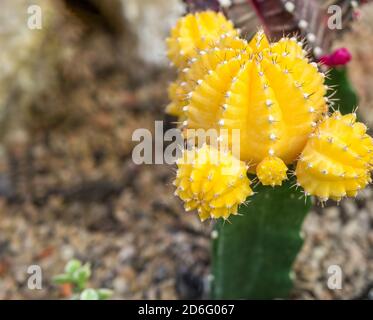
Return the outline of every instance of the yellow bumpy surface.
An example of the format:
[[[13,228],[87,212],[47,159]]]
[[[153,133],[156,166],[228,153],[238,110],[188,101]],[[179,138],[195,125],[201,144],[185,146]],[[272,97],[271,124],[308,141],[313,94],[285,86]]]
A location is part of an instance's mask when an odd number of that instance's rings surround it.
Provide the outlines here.
[[[175,192],[184,202],[185,210],[188,211],[197,209],[200,217],[202,221],[209,218],[222,218],[226,219],[232,214],[237,214],[238,206],[249,196],[254,194],[250,187],[250,181],[246,176],[247,169],[246,164],[236,158],[229,152],[220,152],[211,146],[205,144],[199,149],[185,150],[182,157],[177,162],[178,169],[174,184],[177,188]]]
[[[296,168],[297,184],[303,188],[306,194],[317,196],[322,201],[329,199],[339,200],[345,196],[354,196],[371,181],[370,173],[373,161],[373,139],[366,134],[366,126],[356,121],[356,114],[341,115],[338,111],[328,116],[328,100],[325,96],[328,89],[324,82],[324,74],[319,72],[317,64],[308,60],[306,52],[296,38],[283,38],[275,43],[270,43],[261,29],[250,42],[240,38],[230,22],[220,13],[208,11],[189,15],[180,19],[167,41],[169,58],[178,68],[178,78],[169,87],[170,103],[167,107],[167,112],[177,117],[185,139],[193,145],[198,144],[193,139],[205,134],[206,144],[202,148],[185,151],[178,163],[177,177],[174,183],[177,187],[176,193],[184,202],[186,211],[197,209],[202,220],[221,217],[225,219],[236,213],[240,204],[253,193],[246,173],[249,163],[251,172],[255,172],[262,185],[280,186],[287,177],[287,165],[297,161]],[[223,154],[213,147],[217,142],[232,151]],[[212,129],[216,129],[217,135],[207,136]],[[239,143],[239,153],[236,147],[233,143]],[[237,140],[237,130],[241,134]],[[196,157],[190,161],[191,154]],[[233,157],[232,152],[240,158]]]
[[[282,181],[287,178],[287,172],[288,168],[280,158],[274,157],[267,157],[261,161],[258,165],[256,170],[257,176],[260,182],[264,185],[276,186],[277,185],[282,185]]]
[[[267,156],[275,156],[290,164],[298,157],[317,122],[327,110],[325,99],[324,75],[319,72],[316,63],[309,63],[301,44],[294,38],[285,38],[271,45],[263,32],[259,31],[250,43],[236,38],[224,39],[213,46],[199,52],[180,73],[179,78],[172,86],[170,90],[171,103],[168,108],[171,113],[178,115],[181,125],[186,128],[219,129],[240,129],[240,146],[241,160],[254,164],[253,168]]]
[[[210,11],[205,11],[199,13],[189,14],[179,20],[171,32],[171,36],[166,40],[168,47],[168,58],[179,68],[185,66],[188,60],[194,57],[197,51],[202,50],[210,46],[222,37],[229,37],[237,35],[237,32],[230,21],[226,19],[223,14]]]
[[[343,196],[356,196],[357,191],[365,187],[371,180],[370,175],[370,171],[372,167],[373,145],[373,139],[366,134],[366,126],[360,122],[356,122],[356,114],[350,114],[342,116],[339,112],[335,112],[331,117],[326,117],[318,126],[315,132],[313,133],[301,155],[296,168],[296,173],[298,184],[303,187],[306,193],[317,196],[323,201],[329,198],[336,200],[340,200]]]
[[[186,118],[186,112],[190,94],[202,80],[209,71],[215,69],[218,64],[222,62],[222,57],[229,59],[241,53],[247,56],[252,52],[248,45],[246,40],[241,39],[237,37],[223,37],[213,44],[198,52],[194,58],[190,59],[184,68],[179,73],[177,80],[169,85],[168,93],[171,103],[166,107],[166,112],[179,118],[181,124]]]

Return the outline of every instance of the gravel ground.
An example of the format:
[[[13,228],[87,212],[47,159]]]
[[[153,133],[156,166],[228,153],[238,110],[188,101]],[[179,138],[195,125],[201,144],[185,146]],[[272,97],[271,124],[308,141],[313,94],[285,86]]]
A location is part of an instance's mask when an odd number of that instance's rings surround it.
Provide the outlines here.
[[[115,298],[133,299],[138,298],[159,298],[163,299],[186,298],[202,298],[206,296],[207,278],[209,271],[209,238],[210,224],[201,224],[194,214],[185,214],[177,200],[172,197],[172,187],[164,183],[171,178],[169,167],[152,168],[148,167],[134,169],[130,164],[127,170],[135,170],[132,183],[109,202],[64,201],[60,196],[51,196],[42,207],[29,202],[18,205],[2,203],[0,213],[1,224],[0,243],[0,299],[30,298],[61,298],[61,292],[50,283],[51,276],[60,272],[67,260],[73,257],[92,262],[94,272],[91,284],[96,287],[108,287],[114,289]],[[318,299],[342,299],[367,297],[369,287],[373,282],[373,262],[370,248],[373,244],[373,232],[371,228],[373,217],[373,201],[370,197],[357,203],[347,200],[338,206],[332,206],[310,213],[304,224],[305,243],[295,265],[296,279],[293,298]],[[28,290],[26,284],[26,267],[32,264],[41,265],[43,272],[43,290],[37,291]],[[327,287],[327,268],[334,263],[343,269],[343,289],[331,291]],[[371,191],[366,193],[371,196]]]
[[[4,204],[1,209],[0,262],[0,298],[57,298],[60,292],[50,282],[51,276],[61,272],[67,260],[76,257],[84,261],[91,261],[94,272],[92,285],[96,287],[108,287],[114,289],[116,299],[153,298],[172,299],[177,297],[198,298],[203,294],[203,280],[208,272],[209,258],[209,244],[208,227],[202,226],[194,215],[182,215],[180,205],[172,196],[172,188],[163,182],[170,177],[170,168],[160,167],[155,173],[153,167],[134,169],[130,165],[128,169],[137,171],[133,177],[134,183],[128,186],[110,201],[84,203],[80,201],[65,202],[58,196],[50,197],[43,207],[29,203],[8,206]],[[26,285],[26,267],[31,264],[39,264],[44,272],[44,286],[42,291],[29,291]],[[158,197],[153,197],[154,189],[157,189]]]

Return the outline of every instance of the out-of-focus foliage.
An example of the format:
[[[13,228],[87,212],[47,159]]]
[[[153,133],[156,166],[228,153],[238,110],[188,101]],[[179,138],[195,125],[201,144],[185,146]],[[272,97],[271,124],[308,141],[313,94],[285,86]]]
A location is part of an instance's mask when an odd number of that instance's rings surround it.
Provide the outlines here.
[[[104,300],[110,298],[112,294],[111,290],[105,288],[95,289],[91,288],[87,288],[88,282],[92,274],[90,264],[88,263],[82,265],[81,261],[76,259],[72,259],[66,264],[65,268],[65,272],[54,277],[53,281],[57,284],[62,285],[67,284],[71,286],[72,294],[71,299],[88,300]]]

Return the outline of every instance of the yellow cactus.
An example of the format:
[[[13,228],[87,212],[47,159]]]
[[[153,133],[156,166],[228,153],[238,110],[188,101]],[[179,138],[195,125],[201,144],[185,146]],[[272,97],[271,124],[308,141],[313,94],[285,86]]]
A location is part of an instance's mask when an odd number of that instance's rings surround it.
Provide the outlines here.
[[[260,162],[257,167],[256,173],[259,180],[263,185],[272,185],[270,186],[282,185],[282,183],[287,177],[287,173],[288,168],[280,158],[276,157],[267,157]]]
[[[254,167],[267,156],[277,156],[286,163],[292,163],[303,149],[308,137],[327,108],[325,97],[324,75],[319,72],[316,63],[309,63],[301,46],[294,38],[285,38],[271,45],[263,32],[259,31],[249,44],[242,40],[234,39],[234,46],[216,46],[197,55],[190,67],[183,69],[180,86],[185,87],[177,100],[172,96],[174,105],[180,116],[180,121],[185,127],[196,129],[201,128],[207,130],[211,128],[239,129],[241,134],[241,160],[253,163]]]
[[[166,40],[168,47],[168,56],[175,66],[181,68],[185,66],[189,60],[196,56],[198,51],[203,50],[209,47],[220,39],[227,37],[234,37],[239,33],[234,28],[232,22],[226,19],[223,14],[212,11],[205,11],[199,13],[189,14],[179,20],[171,32],[171,36]]]
[[[211,137],[202,148],[185,151],[178,163],[177,177],[174,183],[177,188],[176,193],[184,202],[186,211],[197,209],[202,220],[221,217],[225,219],[236,213],[240,204],[253,193],[246,175],[247,163],[251,165],[250,172],[255,172],[262,185],[278,186],[287,178],[287,164],[291,164],[298,160],[295,173],[298,185],[303,187],[306,194],[318,196],[322,201],[329,199],[339,200],[345,196],[353,196],[371,181],[370,174],[373,162],[373,139],[366,134],[366,127],[356,121],[355,113],[343,116],[338,111],[328,117],[328,100],[325,95],[328,88],[324,83],[324,74],[319,72],[317,64],[308,60],[306,52],[295,38],[283,38],[275,43],[270,43],[262,30],[258,31],[250,43],[238,37],[231,24],[221,14],[210,12],[190,14],[179,21],[168,41],[170,59],[180,68],[177,80],[169,86],[170,103],[167,108],[167,112],[177,117],[186,139],[199,134],[201,128],[204,134],[214,128],[221,136]],[[223,153],[213,147],[217,141],[224,142],[230,151]],[[233,143],[238,143],[240,148],[239,159],[233,156]],[[238,142],[233,134],[239,130],[240,138]],[[193,161],[188,158],[192,155],[196,156]],[[220,129],[226,129],[223,136]]]
[[[177,188],[175,194],[181,198],[184,202],[185,210],[188,211],[197,209],[200,217],[202,221],[211,218],[222,218],[226,219],[232,214],[237,214],[238,206],[249,196],[254,194],[250,187],[250,181],[246,174],[247,169],[246,164],[233,156],[230,151],[224,152],[219,151],[211,146],[205,144],[199,149],[185,150],[182,157],[177,162],[178,169],[174,184]]]
[[[370,171],[372,167],[373,153],[373,139],[366,134],[366,128],[364,124],[356,121],[356,114],[350,114],[342,116],[339,112],[335,112],[332,116],[325,118],[319,125],[308,141],[306,146],[301,155],[296,168],[296,173],[298,184],[304,189],[306,193],[319,197],[322,202],[330,198],[337,201],[346,196],[356,196],[357,191],[365,187],[371,180],[370,175]]]
[[[171,115],[176,116],[181,116],[183,107],[182,104],[185,94],[181,80],[176,82],[173,82],[169,85],[168,90],[168,95],[171,101],[167,106],[166,108],[166,112]]]

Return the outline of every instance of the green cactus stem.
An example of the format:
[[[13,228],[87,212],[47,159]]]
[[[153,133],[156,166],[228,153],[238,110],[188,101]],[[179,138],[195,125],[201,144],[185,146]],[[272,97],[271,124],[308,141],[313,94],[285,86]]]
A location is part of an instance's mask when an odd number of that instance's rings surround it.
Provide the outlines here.
[[[326,80],[327,85],[335,87],[335,93],[332,98],[337,100],[335,103],[335,108],[340,110],[341,114],[346,114],[350,113],[354,111],[358,104],[358,98],[354,88],[351,84],[348,76],[348,72],[346,67],[341,67],[337,68],[331,68],[329,72],[328,78]]]
[[[212,284],[212,297],[216,299],[264,299],[287,298],[293,285],[292,276],[292,265],[303,244],[303,240],[301,236],[301,227],[304,219],[311,206],[311,199],[305,199],[301,191],[290,188],[294,181],[288,181],[280,187],[273,188],[260,186],[256,189],[257,193],[249,199],[250,203],[240,206],[239,211],[240,215],[231,218],[230,223],[218,222],[214,232],[212,266],[213,277]]]

